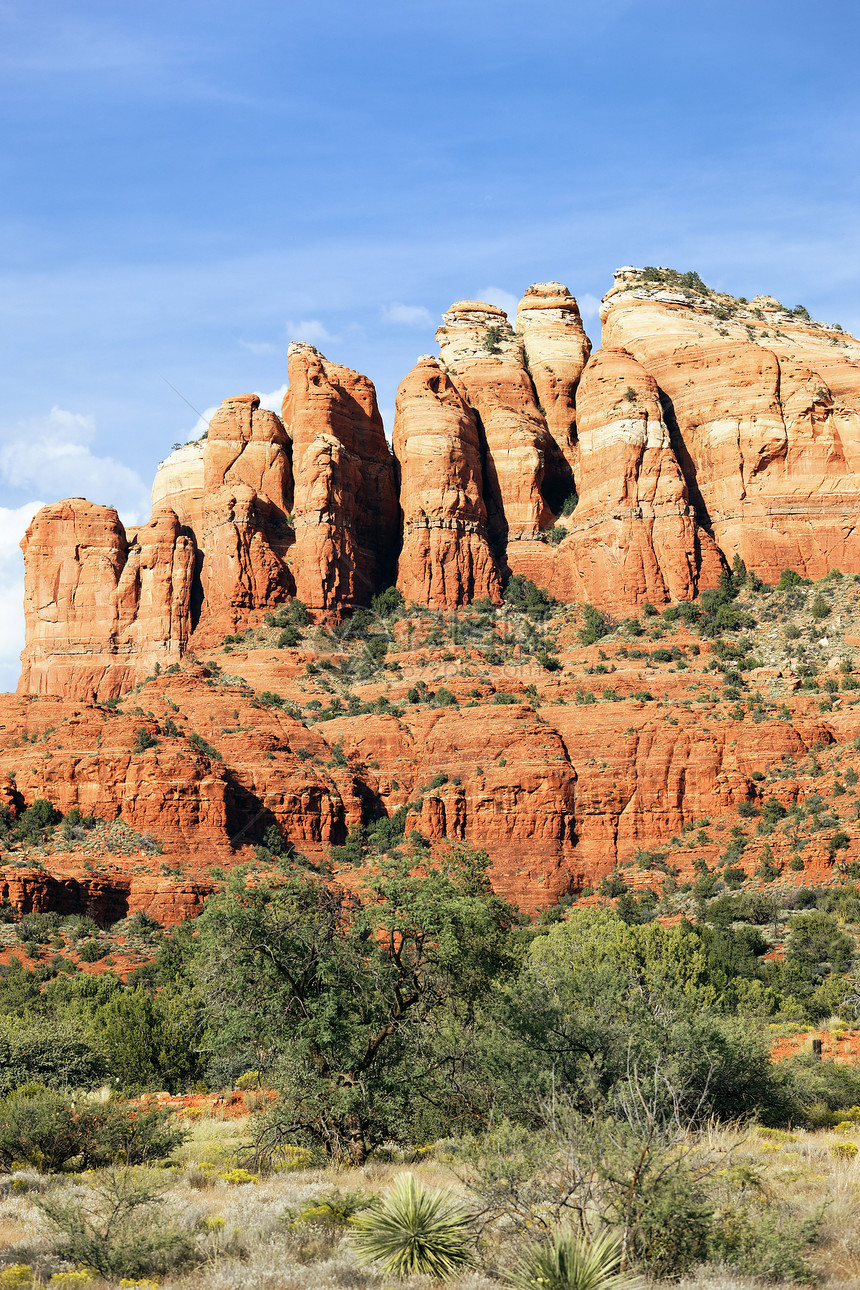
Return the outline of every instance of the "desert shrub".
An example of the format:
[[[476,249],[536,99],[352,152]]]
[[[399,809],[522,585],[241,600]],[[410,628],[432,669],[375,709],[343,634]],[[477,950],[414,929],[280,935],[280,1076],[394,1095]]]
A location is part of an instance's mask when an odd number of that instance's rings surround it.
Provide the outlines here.
[[[506,1282],[520,1290],[621,1290],[636,1283],[634,1279],[619,1271],[620,1249],[618,1240],[609,1232],[590,1240],[563,1228],[551,1236],[548,1242],[534,1244],[525,1251],[518,1263],[506,1277]]]
[[[583,627],[579,632],[580,642],[585,645],[593,644],[607,635],[610,629],[607,619],[592,605],[586,604],[583,609]]]
[[[134,739],[132,749],[133,753],[138,754],[145,752],[149,749],[157,746],[158,741],[145,726],[139,726],[135,731]]]
[[[295,625],[289,624],[280,631],[277,642],[277,647],[281,649],[295,647],[299,642],[301,638],[301,634]]]
[[[132,1171],[121,1169],[110,1172],[91,1188],[86,1198],[65,1198],[62,1193],[40,1198],[36,1204],[60,1234],[60,1250],[67,1260],[93,1269],[106,1279],[133,1278],[164,1274],[200,1260],[193,1237],[180,1231],[162,1210],[163,1185]]]
[[[506,603],[530,615],[544,616],[550,610],[556,606],[557,602],[551,596],[532,581],[519,575],[515,575],[510,578],[504,590],[504,599]]]
[[[815,619],[820,620],[830,615],[831,610],[830,606],[820,592],[815,597],[810,607],[810,612]]]
[[[189,741],[194,747],[198,751],[212,760],[218,761],[223,760],[221,753],[204,738],[197,733],[191,732],[188,737]]]
[[[168,1124],[170,1112],[138,1108],[131,1110],[120,1104],[96,1105],[74,1104],[68,1097],[37,1085],[29,1085],[8,1095],[0,1105],[0,1164],[7,1169],[17,1160],[52,1173],[69,1168],[86,1169],[118,1161],[131,1165],[165,1158],[187,1137],[187,1133]]]
[[[424,1188],[408,1173],[396,1179],[390,1192],[370,1209],[352,1221],[356,1232],[354,1243],[362,1262],[380,1261],[385,1274],[403,1276],[417,1274],[444,1279],[470,1264],[468,1219],[467,1210],[444,1190]]]
[[[90,1088],[99,1084],[107,1072],[104,1055],[94,1041],[77,1022],[36,1016],[23,1020],[10,1016],[0,1018],[0,1096],[6,1096],[15,1089],[34,1081],[52,1088]]]
[[[772,1205],[764,1208],[736,1205],[721,1213],[710,1234],[708,1243],[711,1258],[736,1268],[742,1273],[769,1281],[806,1282],[816,1280],[805,1256],[818,1239],[820,1216],[801,1220],[781,1214]]]
[[[81,946],[79,953],[79,957],[83,962],[92,963],[99,961],[107,956],[109,952],[109,946],[95,939],[90,939]]]

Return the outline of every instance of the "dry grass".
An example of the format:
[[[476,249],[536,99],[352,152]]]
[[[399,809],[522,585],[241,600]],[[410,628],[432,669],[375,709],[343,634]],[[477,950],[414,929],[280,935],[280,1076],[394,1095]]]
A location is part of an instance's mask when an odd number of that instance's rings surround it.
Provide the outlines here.
[[[193,1137],[176,1153],[176,1167],[164,1173],[168,1214],[185,1230],[199,1233],[208,1258],[203,1267],[162,1280],[162,1290],[371,1290],[379,1290],[391,1280],[356,1265],[345,1230],[311,1222],[291,1223],[289,1219],[315,1198],[331,1191],[362,1191],[371,1195],[387,1188],[393,1178],[407,1167],[427,1184],[460,1190],[460,1184],[443,1164],[429,1160],[413,1166],[372,1162],[363,1170],[311,1169],[280,1173],[246,1184],[231,1184],[222,1177],[246,1130],[241,1121],[204,1118],[193,1125]],[[853,1160],[838,1157],[839,1144],[860,1142],[859,1124],[844,1132],[791,1133],[754,1129],[740,1140],[728,1130],[714,1130],[701,1145],[708,1151],[735,1144],[732,1169],[739,1166],[755,1173],[761,1195],[801,1220],[821,1214],[822,1241],[810,1259],[826,1290],[846,1290],[860,1286],[860,1152]],[[44,1179],[23,1173],[0,1180],[0,1263],[26,1263],[39,1270],[45,1285],[51,1273],[68,1267],[58,1258],[50,1229],[33,1202],[39,1191],[47,1187],[86,1188],[89,1179]],[[753,1290],[762,1283],[728,1269],[707,1267],[677,1283],[679,1290]],[[453,1290],[500,1290],[502,1283],[478,1272],[468,1272],[449,1283]],[[737,1180],[731,1169],[717,1184],[717,1203],[729,1202]],[[420,1277],[403,1283],[410,1290],[429,1290],[434,1283]],[[91,1290],[116,1290],[118,1282],[94,1282]]]

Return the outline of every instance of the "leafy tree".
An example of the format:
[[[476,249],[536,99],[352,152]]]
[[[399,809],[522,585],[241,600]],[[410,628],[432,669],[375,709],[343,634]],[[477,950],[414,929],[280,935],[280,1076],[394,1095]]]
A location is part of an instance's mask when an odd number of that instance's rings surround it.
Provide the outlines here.
[[[208,1026],[207,1043],[212,1053],[267,1072],[281,1091],[280,1102],[257,1146],[269,1152],[296,1134],[321,1144],[332,1157],[362,1164],[370,1147],[388,1137],[408,1137],[411,1119],[424,1103],[452,1116],[465,1111],[456,1081],[461,1026],[467,1026],[495,981],[512,970],[512,908],[490,889],[487,854],[462,848],[435,863],[422,858],[422,872],[414,873],[415,859],[381,855],[359,896],[299,873],[278,887],[248,887],[241,875],[210,901],[198,924],[196,972]]]

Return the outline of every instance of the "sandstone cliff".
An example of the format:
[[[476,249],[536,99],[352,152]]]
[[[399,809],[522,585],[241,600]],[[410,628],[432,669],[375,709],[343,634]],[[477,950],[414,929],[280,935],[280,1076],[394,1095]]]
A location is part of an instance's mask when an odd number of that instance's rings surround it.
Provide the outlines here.
[[[853,517],[860,480],[860,344],[838,329],[811,322],[765,296],[748,302],[697,288],[679,287],[665,271],[620,270],[602,308],[604,344],[628,350],[654,378],[663,394],[669,424],[677,434],[680,461],[700,518],[730,563],[736,553],[766,581],[775,581],[786,566],[816,578],[832,567],[860,571],[860,540]]]
[[[398,388],[393,445],[399,468],[403,531],[396,583],[407,601],[434,607],[453,608],[487,598],[500,603],[502,583],[487,539],[480,445],[475,414],[433,357],[422,358]]]
[[[287,437],[280,419],[273,412],[260,408],[257,396],[247,395],[225,400],[210,422],[204,453],[203,509],[200,536],[203,557],[201,572],[202,612],[194,640],[200,644],[213,642],[249,623],[254,613],[277,606],[294,593],[295,585],[287,564],[287,551],[294,537],[288,522],[293,490]]]
[[[136,533],[126,534],[115,510],[76,498],[43,508],[34,518],[21,544],[25,559],[25,638],[19,694],[56,694],[108,698],[125,691],[159,666],[179,662],[191,631],[190,599],[195,560],[194,540],[182,534],[179,520],[171,510],[162,511]]]
[[[577,391],[578,451],[577,484],[580,503],[570,519],[563,521],[570,535],[559,548],[550,585],[551,592],[561,600],[579,599],[620,609],[648,602],[657,605],[694,597],[701,586],[715,586],[722,563],[712,538],[699,526],[664,422],[656,383],[626,351],[600,349],[589,359]]]
[[[388,449],[372,383],[361,374],[329,362],[312,346],[292,343],[289,352],[289,387],[283,403],[283,417],[292,446],[295,487],[295,544],[291,559],[297,595],[313,611],[337,611],[364,604],[391,581],[397,558],[398,514],[392,457]]]

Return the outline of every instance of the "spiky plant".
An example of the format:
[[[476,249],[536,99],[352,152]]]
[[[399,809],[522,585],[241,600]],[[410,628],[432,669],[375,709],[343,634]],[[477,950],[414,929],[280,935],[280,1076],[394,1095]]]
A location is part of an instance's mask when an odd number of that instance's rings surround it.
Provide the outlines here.
[[[517,1266],[506,1278],[509,1284],[520,1290],[630,1290],[639,1283],[639,1279],[619,1271],[620,1249],[618,1241],[610,1232],[589,1240],[563,1229],[556,1233],[548,1244],[535,1244],[525,1252]]]
[[[381,1261],[385,1273],[403,1276],[418,1273],[444,1280],[471,1262],[469,1251],[468,1212],[443,1189],[428,1189],[419,1184],[410,1173],[396,1178],[391,1191],[369,1211],[352,1220],[356,1233],[354,1244],[362,1262]]]

